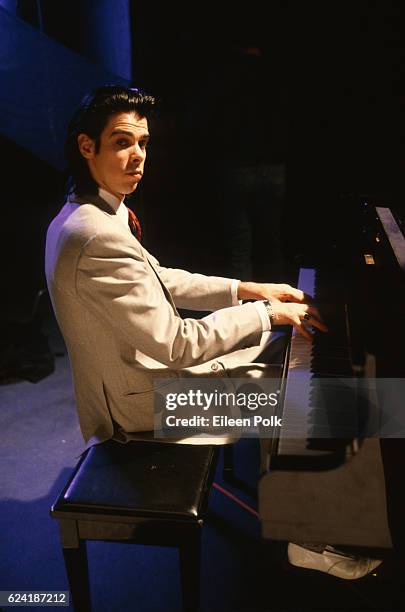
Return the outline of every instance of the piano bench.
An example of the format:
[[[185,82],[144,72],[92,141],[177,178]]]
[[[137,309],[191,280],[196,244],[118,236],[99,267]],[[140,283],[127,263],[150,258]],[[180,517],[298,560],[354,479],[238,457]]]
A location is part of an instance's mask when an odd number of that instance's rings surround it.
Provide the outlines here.
[[[86,540],[98,540],[178,547],[184,610],[198,610],[199,597],[201,532],[217,460],[217,451],[214,446],[132,441],[124,445],[110,440],[91,448],[83,454],[62,491],[49,512],[59,523],[63,552],[73,605],[76,612],[87,612],[91,609],[86,544]]]

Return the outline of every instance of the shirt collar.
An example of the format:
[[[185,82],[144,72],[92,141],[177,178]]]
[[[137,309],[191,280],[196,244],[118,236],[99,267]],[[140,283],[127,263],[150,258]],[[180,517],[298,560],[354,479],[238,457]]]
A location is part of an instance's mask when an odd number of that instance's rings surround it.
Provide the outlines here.
[[[121,200],[107,191],[102,188],[98,189],[99,196],[107,202],[116,213],[121,205],[122,205],[126,206],[123,204],[123,199]]]
[[[99,197],[101,198],[113,209],[118,218],[122,221],[123,225],[129,229],[128,222],[128,210],[125,204],[123,199],[121,200],[107,191],[101,188],[98,189]]]

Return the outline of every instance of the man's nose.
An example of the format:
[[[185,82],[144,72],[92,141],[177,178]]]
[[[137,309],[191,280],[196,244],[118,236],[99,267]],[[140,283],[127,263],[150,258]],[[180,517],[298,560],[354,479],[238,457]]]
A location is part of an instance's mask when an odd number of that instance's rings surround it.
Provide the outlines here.
[[[145,152],[139,145],[135,145],[132,150],[131,153],[131,160],[143,160],[145,156]]]

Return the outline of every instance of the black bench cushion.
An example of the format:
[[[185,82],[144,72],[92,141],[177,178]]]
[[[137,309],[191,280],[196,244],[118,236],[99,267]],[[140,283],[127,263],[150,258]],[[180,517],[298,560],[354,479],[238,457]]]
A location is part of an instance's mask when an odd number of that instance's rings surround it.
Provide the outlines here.
[[[203,504],[215,467],[216,450],[213,446],[133,441],[126,444],[109,441],[90,448],[76,468],[69,483],[53,507],[53,511],[79,512],[83,513],[166,518],[196,519]]]

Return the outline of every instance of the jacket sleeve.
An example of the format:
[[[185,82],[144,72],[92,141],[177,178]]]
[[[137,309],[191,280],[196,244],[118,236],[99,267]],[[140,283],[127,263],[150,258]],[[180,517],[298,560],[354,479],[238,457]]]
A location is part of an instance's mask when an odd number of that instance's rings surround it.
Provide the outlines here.
[[[135,241],[118,241],[116,237],[103,235],[91,238],[83,248],[77,265],[76,276],[76,294],[85,306],[117,333],[126,337],[137,349],[170,368],[179,369],[196,365],[238,349],[259,345],[262,333],[262,325],[260,317],[253,303],[221,309],[201,319],[182,318],[176,313],[168,300],[156,275]]]
[[[228,307],[232,305],[232,295],[231,291],[232,279],[222,277],[205,275],[198,273],[192,273],[182,269],[164,267],[160,265],[159,261],[147,251],[143,249],[147,258],[154,267],[163,282],[170,292],[176,307],[192,310],[203,310],[212,311]]]

